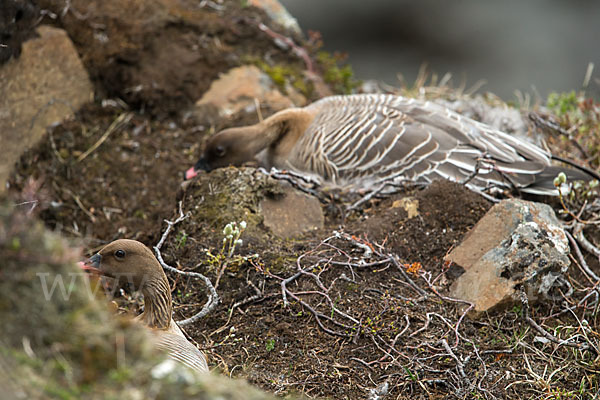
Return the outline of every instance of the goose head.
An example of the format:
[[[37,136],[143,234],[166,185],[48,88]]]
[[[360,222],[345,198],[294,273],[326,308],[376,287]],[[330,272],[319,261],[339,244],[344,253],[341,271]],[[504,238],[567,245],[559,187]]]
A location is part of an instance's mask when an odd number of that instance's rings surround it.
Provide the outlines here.
[[[201,156],[195,165],[187,170],[184,174],[184,180],[193,178],[201,170],[208,172],[214,169],[229,166],[239,166],[251,162],[267,168],[273,167],[272,156],[281,154],[287,156],[299,137],[303,134],[315,115],[315,110],[307,111],[296,107],[278,112],[266,119],[254,125],[224,129],[210,137],[207,141]]]
[[[190,179],[195,176],[201,170],[208,172],[214,169],[229,166],[239,166],[255,160],[255,153],[261,150],[262,142],[261,137],[264,131],[258,126],[249,126],[225,129],[210,137],[207,141],[203,152],[196,164],[185,172],[185,180]]]
[[[83,265],[84,269],[109,277],[116,279],[121,283],[131,283],[136,290],[142,290],[151,282],[163,279],[164,273],[160,265],[150,250],[144,245],[138,241],[125,239],[120,239],[110,243],[104,247],[97,253],[90,258],[88,262]]]
[[[169,283],[161,266],[150,250],[143,244],[134,240],[120,239],[110,243],[89,259],[88,263],[83,263],[82,268],[98,274],[116,279],[121,283],[129,283],[133,285],[134,290],[140,290],[144,296],[144,311],[140,317],[147,325],[153,328],[168,329],[172,324],[172,300]]]

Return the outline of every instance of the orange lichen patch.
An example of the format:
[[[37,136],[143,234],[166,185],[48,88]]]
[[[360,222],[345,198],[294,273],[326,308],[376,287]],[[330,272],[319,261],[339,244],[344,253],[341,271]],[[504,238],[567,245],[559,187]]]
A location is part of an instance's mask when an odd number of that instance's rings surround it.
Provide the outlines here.
[[[403,264],[404,268],[406,268],[407,272],[412,274],[414,275],[418,275],[419,272],[422,268],[422,264],[419,262],[414,262],[411,264],[407,264],[409,263]]]

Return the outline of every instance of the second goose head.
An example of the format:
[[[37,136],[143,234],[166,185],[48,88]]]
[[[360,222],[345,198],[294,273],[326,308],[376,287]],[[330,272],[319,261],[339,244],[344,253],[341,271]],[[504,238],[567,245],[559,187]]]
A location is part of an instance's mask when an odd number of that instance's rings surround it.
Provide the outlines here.
[[[262,127],[259,124],[251,126],[226,129],[217,133],[208,140],[202,155],[195,165],[185,172],[184,179],[190,179],[196,175],[198,171],[203,170],[207,172],[217,168],[226,167],[230,165],[238,166],[248,162],[254,161],[255,153],[259,151],[267,145],[262,139],[267,135]]]
[[[138,241],[125,239],[121,239],[110,243],[90,258],[90,262],[86,269],[93,270],[103,275],[116,279],[122,283],[129,283],[133,284],[136,290],[143,290],[147,283],[156,280],[162,280],[164,276],[162,269],[152,253],[147,247]]]

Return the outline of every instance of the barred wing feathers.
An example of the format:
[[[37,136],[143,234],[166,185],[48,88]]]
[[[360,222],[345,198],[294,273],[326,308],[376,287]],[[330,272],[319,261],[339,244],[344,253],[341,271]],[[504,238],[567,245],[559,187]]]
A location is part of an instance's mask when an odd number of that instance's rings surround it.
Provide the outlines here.
[[[440,178],[456,181],[469,181],[468,186],[479,190],[497,187],[515,187],[525,191],[548,194],[553,191],[553,187],[535,188],[536,177],[550,165],[550,154],[534,145],[460,115],[437,104],[389,95],[330,96],[307,107],[317,108],[318,112],[310,125],[296,144],[290,163],[299,169],[314,173],[335,184],[368,186],[377,185],[390,180],[395,182],[412,181],[427,183]]]
[[[204,373],[209,371],[205,355],[184,337],[177,334],[164,331],[156,332],[156,343],[158,348],[167,352],[167,354],[170,358],[183,364],[199,372]]]

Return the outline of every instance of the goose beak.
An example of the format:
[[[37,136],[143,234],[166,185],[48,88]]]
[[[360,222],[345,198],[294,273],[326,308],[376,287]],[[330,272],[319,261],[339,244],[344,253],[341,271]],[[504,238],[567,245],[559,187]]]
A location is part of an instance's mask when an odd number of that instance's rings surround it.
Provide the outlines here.
[[[195,167],[192,167],[190,168],[184,172],[184,181],[187,180],[188,180],[196,176],[197,174]]]
[[[211,170],[211,169],[204,158],[200,158],[195,165],[184,172],[184,180],[188,180],[196,176],[200,170],[207,171],[207,172]]]
[[[95,273],[102,274],[101,270],[99,269],[102,256],[101,255],[97,253],[91,257],[85,262],[79,262],[78,264],[81,269]]]

